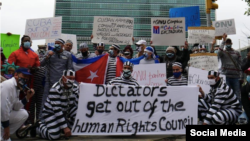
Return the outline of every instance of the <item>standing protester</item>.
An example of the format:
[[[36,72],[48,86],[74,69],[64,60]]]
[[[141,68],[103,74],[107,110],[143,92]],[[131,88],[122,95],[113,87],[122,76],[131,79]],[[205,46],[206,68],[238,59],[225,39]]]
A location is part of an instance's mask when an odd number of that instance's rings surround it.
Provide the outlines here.
[[[228,35],[224,34],[222,43],[219,49],[218,56],[221,61],[222,64],[221,69],[221,73],[226,76],[226,82],[228,86],[232,88],[238,99],[240,100],[240,88],[241,90],[239,79],[241,79],[242,74],[241,67],[241,56],[239,52],[233,49],[232,48],[232,43],[231,39],[226,39]],[[225,45],[226,49],[224,51],[224,47]]]
[[[70,52],[71,54],[75,54],[71,51],[73,47],[73,42],[70,40],[66,40],[64,47],[64,50]]]
[[[86,43],[82,43],[79,45],[80,53],[79,52],[76,56],[77,59],[86,59],[96,57],[96,54],[94,53],[90,53],[89,50],[88,45]]]
[[[45,101],[46,101],[49,90],[55,82],[56,82],[60,79],[62,75],[64,70],[73,69],[72,62],[72,57],[70,52],[63,50],[64,44],[65,44],[64,40],[60,39],[56,39],[55,42],[55,47],[53,51],[49,50],[46,54],[44,58],[41,62],[41,66],[46,66],[46,73],[45,71],[46,80],[43,97],[42,104],[42,108],[43,106]]]
[[[120,51],[120,46],[115,44],[112,44],[112,46],[110,46],[109,51],[109,56],[106,76],[105,84],[109,84],[107,83],[112,80],[112,79],[116,77],[116,65],[117,61],[116,58],[118,55]]]
[[[56,82],[50,90],[46,101],[44,104],[44,107],[42,111],[42,117],[41,121],[37,121],[37,122],[33,128],[32,136],[36,136],[36,134],[40,135],[42,138],[52,140],[59,139],[63,130],[65,137],[67,137],[71,136],[71,129],[74,123],[76,115],[78,105],[79,93],[79,88],[77,84],[75,82],[75,72],[71,70],[65,70],[62,75],[58,82]]]
[[[128,45],[124,48],[123,53],[123,57],[127,59],[132,59],[133,57],[133,50],[130,45]]]
[[[20,128],[22,124],[26,121],[28,117],[28,112],[24,109],[22,109],[34,94],[35,93],[33,89],[26,89],[26,83],[29,78],[31,74],[29,73],[27,68],[21,68],[17,69],[14,77],[1,83],[1,126],[2,124],[1,133],[1,140],[10,140],[10,135],[16,132],[18,128]],[[22,100],[19,100],[19,94],[20,90],[24,91],[27,90],[26,95]]]
[[[165,80],[165,81],[167,84],[167,86],[187,86],[188,84],[188,79],[184,76],[182,74],[182,64],[178,62],[174,62],[172,65],[173,76],[172,76]]]
[[[239,101],[236,96],[232,89],[225,83],[223,81],[219,76],[219,73],[215,71],[209,71],[208,73],[208,77],[209,83],[211,87],[210,92],[209,94],[205,94],[200,86],[198,86],[199,88],[199,92],[201,93],[199,101],[198,110],[199,120],[203,121],[203,125],[225,125],[234,124],[237,122],[238,118],[242,111],[241,108]]]
[[[123,66],[123,75],[122,73],[121,77],[117,77],[111,80],[111,82],[110,80],[108,84],[111,85],[128,85],[139,86],[139,85],[136,80],[137,79],[134,79],[131,75],[133,71],[133,64],[130,62],[128,61],[124,63]]]
[[[184,71],[187,65],[187,61],[188,62],[190,57],[188,49],[188,44],[186,41],[185,44],[183,52],[181,56],[178,56],[177,53],[176,49],[173,47],[168,47],[166,50],[166,55],[165,59],[166,63],[166,68],[167,78],[171,77],[172,75],[173,77],[172,64],[172,63],[176,62],[180,62],[182,65],[183,75],[187,76],[187,72]]]
[[[144,40],[139,40],[139,41],[135,43],[136,47],[136,51],[139,52],[133,57],[136,58],[137,58],[143,55],[144,53],[144,49],[146,48],[147,42]]]
[[[145,48],[144,51],[144,59],[141,59],[139,64],[152,64],[159,63],[158,59],[156,59],[156,57],[154,53],[154,48],[150,46],[149,46]]]
[[[98,43],[95,51],[96,56],[98,56],[106,54],[105,50],[104,52],[105,48],[105,44],[103,42],[99,42],[101,43]]]

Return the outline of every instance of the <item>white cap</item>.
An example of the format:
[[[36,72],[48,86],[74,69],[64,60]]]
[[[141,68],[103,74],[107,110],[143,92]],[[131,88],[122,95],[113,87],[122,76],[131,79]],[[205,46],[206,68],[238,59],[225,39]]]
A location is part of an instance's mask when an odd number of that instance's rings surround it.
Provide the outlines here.
[[[146,45],[148,43],[144,40],[138,40],[140,41],[136,42],[136,45],[142,45],[142,44]]]

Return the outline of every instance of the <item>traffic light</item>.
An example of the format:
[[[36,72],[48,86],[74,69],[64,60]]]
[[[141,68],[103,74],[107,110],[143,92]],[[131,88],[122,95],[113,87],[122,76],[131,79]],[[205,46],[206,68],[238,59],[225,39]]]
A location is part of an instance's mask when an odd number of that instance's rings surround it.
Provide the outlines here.
[[[214,3],[216,0],[206,0],[206,13],[209,14],[210,14],[210,10],[213,9],[218,9],[218,4]]]

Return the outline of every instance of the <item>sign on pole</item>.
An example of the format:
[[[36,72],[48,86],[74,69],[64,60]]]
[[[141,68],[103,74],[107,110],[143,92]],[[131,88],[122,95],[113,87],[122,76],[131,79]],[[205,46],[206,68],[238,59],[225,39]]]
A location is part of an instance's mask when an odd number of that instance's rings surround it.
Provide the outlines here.
[[[26,35],[30,36],[32,40],[45,39],[53,39],[60,38],[61,36],[62,21],[62,17],[51,17],[53,18],[48,18],[32,19],[28,19],[26,22],[25,35]]]
[[[71,51],[75,54],[78,52],[77,49],[77,40],[76,35],[72,34],[61,34],[61,37],[60,38],[64,40],[66,43],[66,40],[71,40],[73,42],[73,46]],[[46,45],[49,46],[54,47],[55,41],[55,39],[46,39]]]
[[[3,52],[6,58],[8,58],[12,52],[13,52],[19,49],[20,43],[19,44],[20,40],[20,35],[16,35],[16,34],[9,35],[1,33],[1,47],[3,48]]]
[[[77,113],[72,131],[72,135],[185,135],[186,131],[186,125],[197,125],[197,121],[198,99],[197,95],[198,91],[198,87],[177,86],[173,87],[162,86],[158,87],[142,86],[138,87],[132,86],[100,85],[81,83],[80,86],[80,93]]]
[[[188,27],[188,43],[202,43],[200,44],[208,43],[212,43],[215,37],[215,28],[213,27]]]
[[[194,6],[190,7],[186,7],[174,8],[170,8],[169,12],[169,16],[170,18],[179,17],[185,17],[185,22],[186,26],[185,31],[189,30],[188,29],[188,27],[199,27],[201,25],[200,20],[200,13],[199,6]]]
[[[100,16],[96,16],[94,17],[93,28],[93,33],[92,31],[93,37],[92,42],[95,43],[103,42],[106,44],[110,44],[127,45],[131,45],[133,44],[132,40],[133,36],[134,22],[134,18],[122,17],[108,17]]]
[[[143,65],[145,64],[138,65],[134,65],[133,70],[132,77],[137,80],[138,84],[144,86],[166,86],[165,80],[166,78],[166,64],[164,63],[160,63],[156,64],[149,64]]]
[[[215,36],[222,36],[225,32],[227,35],[231,35],[236,34],[235,22],[234,19],[229,19],[227,20],[213,21],[213,27],[215,27]]]
[[[189,62],[190,67],[198,68],[201,69],[209,71],[212,70],[218,71],[218,57],[216,53],[199,53],[195,54],[190,54],[190,64]]]
[[[184,44],[186,40],[185,25],[185,18],[151,18],[151,32],[153,44],[151,45],[170,45],[168,46],[176,45],[176,46]]]

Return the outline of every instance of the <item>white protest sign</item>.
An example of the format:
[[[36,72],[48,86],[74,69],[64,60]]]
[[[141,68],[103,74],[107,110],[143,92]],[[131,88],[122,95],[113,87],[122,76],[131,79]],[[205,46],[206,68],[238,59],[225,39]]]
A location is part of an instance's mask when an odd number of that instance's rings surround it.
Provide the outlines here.
[[[148,64],[134,65],[133,70],[132,77],[137,80],[137,81],[140,85],[147,86],[162,86],[162,85],[166,86],[165,80],[166,78],[166,64],[164,63],[159,63],[155,64]]]
[[[72,131],[72,135],[185,135],[186,131],[186,125],[197,125],[198,95],[197,97],[198,87],[177,86],[173,87],[162,86],[158,87],[145,86],[136,87],[134,86],[100,85],[80,83],[80,93],[77,113]]]
[[[71,40],[73,42],[73,46],[71,51],[75,54],[77,53],[77,40],[76,35],[72,34],[61,34],[61,37],[60,38],[64,40],[66,43],[66,40]],[[46,39],[46,45],[49,46],[54,47],[55,41],[55,39]]]
[[[189,67],[188,82],[188,86],[195,86],[200,85],[202,88],[205,94],[208,94],[210,90],[211,87],[210,86],[208,82],[208,71],[195,68],[191,67]],[[224,82],[226,81],[225,76],[226,75],[220,75],[220,77],[222,77]]]
[[[207,71],[212,70],[218,71],[218,58],[216,53],[199,53],[195,54],[190,54],[190,61],[189,63],[190,67],[191,67],[207,70]]]
[[[213,27],[215,27],[215,36],[222,36],[225,32],[228,35],[236,34],[235,22],[234,19],[229,19],[227,20],[213,21]]]
[[[92,31],[93,37],[92,42],[95,43],[103,42],[106,44],[113,44],[126,45],[130,44],[131,45],[133,44],[132,40],[133,36],[134,22],[134,18],[122,17],[111,17],[99,16],[95,16],[94,18],[93,29],[93,33]]]
[[[60,38],[61,36],[62,21],[62,17],[51,17],[53,18],[49,18],[31,19],[27,19],[26,23],[25,34],[26,35],[30,36],[32,40],[43,39],[53,39]]]
[[[183,45],[186,40],[185,23],[185,18],[151,18],[151,32],[153,45]]]
[[[215,37],[215,31],[214,27],[188,27],[188,43],[212,43]]]

